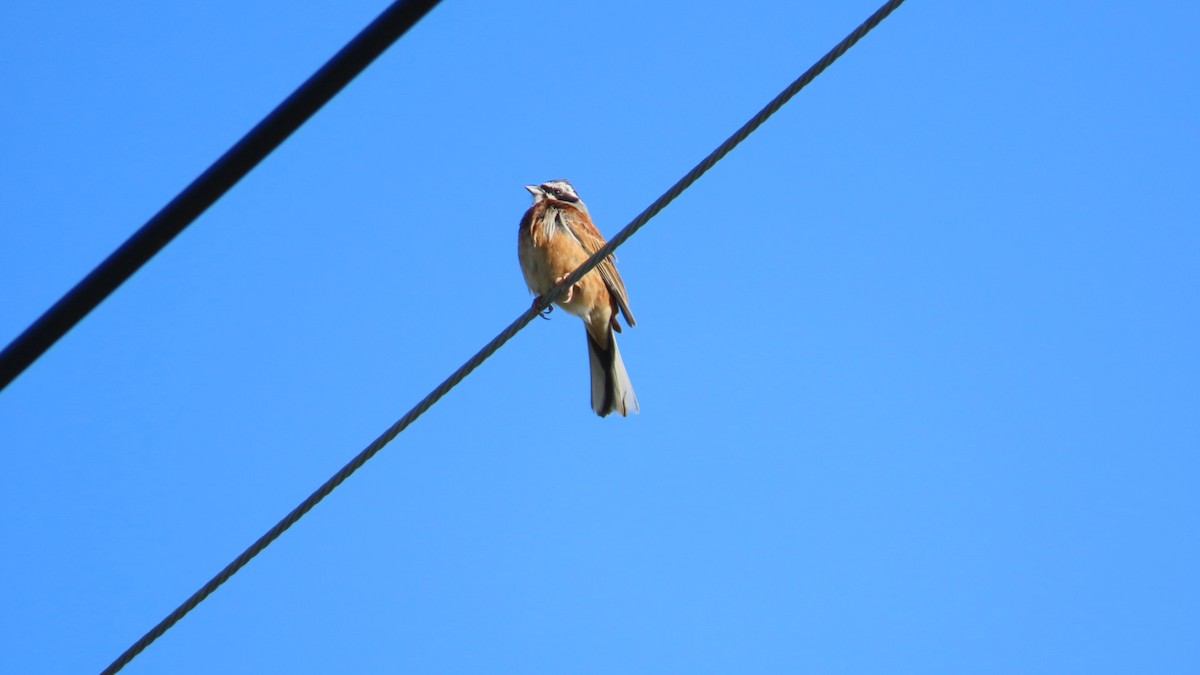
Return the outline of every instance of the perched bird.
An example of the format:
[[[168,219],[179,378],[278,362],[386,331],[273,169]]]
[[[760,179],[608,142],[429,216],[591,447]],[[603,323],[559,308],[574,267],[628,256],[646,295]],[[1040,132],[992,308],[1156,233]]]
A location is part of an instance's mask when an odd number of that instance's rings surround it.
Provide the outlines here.
[[[606,243],[592,221],[587,208],[568,181],[560,179],[525,187],[533,196],[533,204],[525,213],[520,224],[518,239],[518,255],[525,281],[538,300]],[[638,411],[638,403],[615,341],[614,332],[622,332],[617,318],[618,310],[630,327],[635,325],[623,282],[615,267],[614,258],[610,255],[559,297],[555,304],[582,319],[585,325],[591,372],[591,401],[593,410],[602,417],[614,411],[625,417],[630,410]]]

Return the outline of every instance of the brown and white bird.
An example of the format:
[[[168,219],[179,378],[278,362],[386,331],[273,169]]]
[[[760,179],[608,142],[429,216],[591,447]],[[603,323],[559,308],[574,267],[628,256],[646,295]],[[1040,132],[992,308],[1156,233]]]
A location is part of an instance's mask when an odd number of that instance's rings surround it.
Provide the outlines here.
[[[586,206],[568,181],[560,179],[525,187],[533,196],[533,203],[521,220],[518,239],[518,256],[525,280],[530,290],[540,298],[606,243],[592,222]],[[629,326],[635,325],[623,282],[615,267],[614,258],[610,255],[559,297],[555,304],[582,319],[586,328],[591,374],[591,400],[593,410],[602,417],[614,411],[623,416],[638,411],[638,403],[615,341],[614,332],[622,332],[616,316],[620,312]]]

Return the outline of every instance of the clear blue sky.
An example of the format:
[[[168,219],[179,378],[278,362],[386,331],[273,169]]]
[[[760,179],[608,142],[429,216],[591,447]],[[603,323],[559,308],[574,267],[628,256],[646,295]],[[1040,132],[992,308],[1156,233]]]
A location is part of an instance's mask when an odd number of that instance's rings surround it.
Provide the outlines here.
[[[130,666],[127,673],[497,672],[502,673],[1194,673],[1200,671],[1200,208],[1200,10],[1194,2],[909,2],[619,251],[637,326],[621,336],[622,352],[643,407],[639,417],[599,419],[589,411],[584,330],[563,312],[534,324]],[[497,3],[448,0],[0,396],[0,673],[95,673],[201,585],[529,305],[514,249],[528,183],[570,177],[606,235],[614,233],[874,9],[878,1]],[[173,196],[382,9],[381,2],[11,3],[1,8],[0,342],[6,343]]]

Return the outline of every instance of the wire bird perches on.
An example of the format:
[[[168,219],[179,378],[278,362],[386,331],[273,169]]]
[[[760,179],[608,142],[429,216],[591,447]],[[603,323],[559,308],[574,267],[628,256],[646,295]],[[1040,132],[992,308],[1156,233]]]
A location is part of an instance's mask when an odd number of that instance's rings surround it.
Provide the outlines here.
[[[643,226],[713,166],[901,4],[905,0],[889,0],[785,89],[759,112],[618,233],[605,245],[543,297],[542,302],[529,308],[368,446],[169,615],[128,649],[104,671],[103,675],[115,673],[164,633],[288,529],[447,393],[534,319],[544,309]]]

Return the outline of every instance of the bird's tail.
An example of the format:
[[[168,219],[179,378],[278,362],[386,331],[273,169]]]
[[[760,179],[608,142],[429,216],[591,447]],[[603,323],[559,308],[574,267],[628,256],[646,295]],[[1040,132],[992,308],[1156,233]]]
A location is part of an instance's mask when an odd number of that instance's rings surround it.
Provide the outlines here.
[[[638,404],[635,394],[619,352],[612,328],[606,325],[601,331],[604,345],[594,337],[591,330],[586,331],[588,344],[591,378],[591,398],[593,410],[602,417],[614,411],[625,417],[630,411],[639,412]]]

